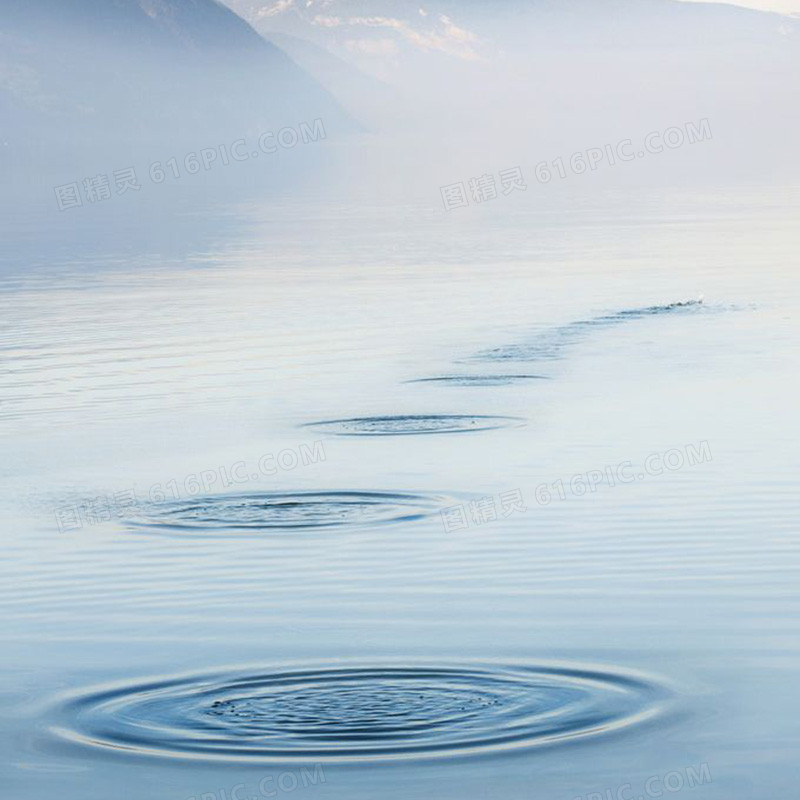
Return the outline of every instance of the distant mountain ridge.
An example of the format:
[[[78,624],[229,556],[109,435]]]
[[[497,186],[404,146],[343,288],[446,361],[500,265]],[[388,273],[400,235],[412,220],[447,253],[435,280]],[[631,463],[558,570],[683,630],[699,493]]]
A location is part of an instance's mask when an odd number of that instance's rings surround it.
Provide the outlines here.
[[[318,83],[228,7],[212,0],[4,0],[0,29],[0,107],[4,116],[0,138],[8,149],[47,159],[55,151],[71,153],[80,151],[198,145],[323,119],[328,137],[359,130],[359,126]]]
[[[377,48],[358,47],[358,42],[393,42],[390,56],[408,50],[446,53],[455,58],[492,57],[501,49],[542,44],[559,48],[592,44],[596,46],[713,45],[734,43],[773,44],[800,37],[800,19],[721,3],[690,3],[677,0],[474,0],[309,0],[303,3],[266,3],[261,0],[226,0],[229,5],[263,32],[275,31],[346,49],[381,55]],[[645,29],[648,36],[637,43],[633,37]]]

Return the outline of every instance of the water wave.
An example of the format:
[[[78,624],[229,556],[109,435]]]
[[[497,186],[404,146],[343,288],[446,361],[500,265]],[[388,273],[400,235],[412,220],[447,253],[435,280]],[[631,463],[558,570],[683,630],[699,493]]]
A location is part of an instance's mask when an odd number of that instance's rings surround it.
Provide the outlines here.
[[[329,434],[341,436],[385,436],[457,433],[491,430],[521,426],[524,422],[521,418],[502,416],[442,414],[429,414],[427,415],[405,415],[383,416],[331,420],[309,423],[308,427],[313,427]]]
[[[252,532],[350,527],[413,521],[435,513],[448,504],[447,498],[429,494],[350,491],[310,492],[287,492],[211,495],[185,500],[155,503],[140,510],[137,516],[129,520],[130,525],[155,531],[196,532],[211,535],[233,530]]]
[[[552,361],[562,358],[567,348],[586,339],[593,330],[617,325],[633,320],[673,313],[692,313],[708,309],[702,299],[688,300],[662,305],[658,305],[622,310],[608,314],[568,323],[543,332],[527,342],[507,345],[480,351],[470,360],[485,361]]]
[[[453,375],[421,378],[408,381],[406,383],[431,383],[439,385],[447,385],[464,387],[477,386],[499,386],[538,380],[549,380],[548,376],[532,374],[473,374],[471,375]]]
[[[571,742],[615,732],[654,718],[666,709],[668,693],[652,679],[618,670],[562,665],[518,664],[514,665],[348,664],[336,663],[297,668],[185,676],[105,687],[74,695],[59,703],[64,723],[51,729],[59,740],[119,753],[212,760],[269,762],[293,759],[336,761],[463,756]]]

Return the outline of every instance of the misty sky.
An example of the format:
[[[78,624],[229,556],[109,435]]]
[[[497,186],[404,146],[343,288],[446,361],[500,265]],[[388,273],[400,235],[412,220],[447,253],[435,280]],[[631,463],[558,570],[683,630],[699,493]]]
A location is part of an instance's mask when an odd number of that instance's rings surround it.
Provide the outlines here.
[[[731,4],[739,5],[766,11],[775,11],[785,13],[800,13],[800,0],[742,0]],[[705,2],[708,0],[697,0]]]

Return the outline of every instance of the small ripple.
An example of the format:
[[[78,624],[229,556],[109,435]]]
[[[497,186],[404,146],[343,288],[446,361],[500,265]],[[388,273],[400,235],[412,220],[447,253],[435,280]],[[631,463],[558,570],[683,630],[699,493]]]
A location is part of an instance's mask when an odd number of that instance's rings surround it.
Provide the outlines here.
[[[336,761],[466,756],[575,741],[618,731],[654,718],[667,709],[668,692],[648,678],[621,671],[565,665],[343,665],[339,663],[301,669],[182,676],[164,680],[107,686],[62,698],[56,711],[62,722],[49,729],[60,741],[120,753],[211,760],[268,762],[301,759]]]
[[[477,386],[498,386],[537,380],[549,380],[549,376],[530,374],[476,374],[474,375],[457,375],[432,377],[409,380],[405,383],[432,383],[464,387]]]
[[[128,522],[135,527],[157,531],[219,533],[232,530],[255,532],[365,526],[417,520],[437,512],[448,504],[447,498],[426,494],[344,491],[326,492],[256,493],[203,496],[195,499],[154,504]]]
[[[499,362],[512,361],[553,361],[562,358],[566,348],[585,340],[594,329],[609,327],[633,320],[673,313],[691,313],[721,310],[722,306],[706,306],[701,299],[624,310],[583,320],[579,320],[545,331],[529,342],[508,345],[481,351],[470,360]]]
[[[381,416],[323,421],[306,425],[333,435],[346,436],[378,436],[458,433],[521,426],[525,422],[521,418],[502,416],[476,415],[452,415],[434,414],[432,415],[415,415]]]

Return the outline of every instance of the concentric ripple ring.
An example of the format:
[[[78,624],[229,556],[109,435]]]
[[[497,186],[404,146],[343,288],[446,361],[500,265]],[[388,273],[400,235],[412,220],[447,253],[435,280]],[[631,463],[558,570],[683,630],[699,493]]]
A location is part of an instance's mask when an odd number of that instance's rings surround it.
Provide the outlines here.
[[[492,664],[431,665],[411,662],[359,664],[343,662],[195,675],[101,687],[60,699],[57,712],[61,723],[49,729],[59,742],[118,753],[218,761],[283,762],[296,759],[333,762],[456,757],[567,743],[618,731],[654,719],[668,708],[669,691],[645,676],[619,670],[576,665]]]
[[[493,430],[500,428],[517,427],[524,424],[524,420],[516,417],[480,415],[442,414],[429,414],[425,415],[405,415],[368,417],[320,421],[306,425],[333,435],[344,436],[385,436],[462,433],[467,432]]]
[[[447,498],[429,494],[397,493],[373,491],[338,491],[322,492],[300,491],[296,492],[264,492],[240,494],[207,495],[191,499],[154,503],[139,509],[138,515],[128,521],[132,526],[158,532],[191,533],[212,535],[232,531],[253,533],[364,526],[413,521],[436,513],[449,503]]]

